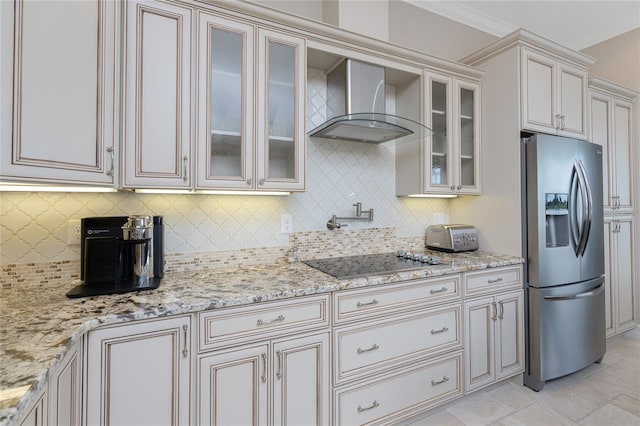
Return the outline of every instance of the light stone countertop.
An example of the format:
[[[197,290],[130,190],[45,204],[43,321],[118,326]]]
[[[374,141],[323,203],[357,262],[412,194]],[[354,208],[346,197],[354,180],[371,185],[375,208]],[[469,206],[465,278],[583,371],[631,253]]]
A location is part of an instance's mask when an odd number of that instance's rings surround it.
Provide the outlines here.
[[[302,263],[276,264],[214,269],[190,272],[166,274],[157,290],[96,297],[69,299],[64,294],[78,283],[65,282],[0,290],[0,425],[10,424],[25,415],[25,411],[49,380],[49,371],[58,365],[69,347],[78,342],[85,333],[102,325],[197,312],[211,309],[250,304],[342,290],[437,276],[522,263],[523,258],[479,252],[456,254],[436,253],[442,263],[419,270],[342,280],[337,279]]]

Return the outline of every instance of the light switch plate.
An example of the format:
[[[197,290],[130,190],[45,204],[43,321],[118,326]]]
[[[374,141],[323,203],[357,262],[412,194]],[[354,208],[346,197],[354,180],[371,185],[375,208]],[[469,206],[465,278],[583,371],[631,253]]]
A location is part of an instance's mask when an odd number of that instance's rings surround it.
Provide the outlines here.
[[[285,215],[281,215],[281,233],[285,234],[289,234],[293,232],[293,219],[292,215],[286,214]]]

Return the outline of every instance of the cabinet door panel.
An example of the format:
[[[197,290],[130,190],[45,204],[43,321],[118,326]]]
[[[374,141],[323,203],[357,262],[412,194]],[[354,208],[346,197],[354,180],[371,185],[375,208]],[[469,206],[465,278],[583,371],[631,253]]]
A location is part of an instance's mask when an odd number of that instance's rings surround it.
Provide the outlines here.
[[[329,397],[330,393],[329,382],[330,369],[329,352],[329,333],[284,341],[275,343],[273,348],[274,372],[274,394],[273,398],[274,410],[274,425],[324,425],[329,424]]]
[[[130,1],[127,6],[125,106],[124,187],[190,187],[190,112],[191,10],[155,1],[140,2]]]
[[[493,297],[489,297],[465,303],[465,325],[466,383],[465,390],[469,391],[495,381],[494,350],[495,333],[494,326],[494,319],[497,315]]]
[[[425,192],[452,192],[450,187],[453,183],[453,121],[452,113],[453,109],[452,101],[453,97],[453,78],[427,71],[426,76],[427,102],[426,121],[425,125],[434,131],[430,139],[430,151],[426,160],[424,177]]]
[[[636,325],[636,313],[635,308],[636,304],[634,276],[634,264],[637,259],[634,255],[633,234],[633,229],[632,222],[628,221],[618,221],[619,229],[616,233],[617,241],[617,268],[616,281],[614,284],[617,294],[617,327],[618,331],[630,328]]]
[[[616,310],[615,295],[612,285],[616,278],[612,275],[615,268],[615,240],[616,242],[614,230],[617,223],[609,221],[605,221],[604,226],[604,234],[606,238],[604,246],[605,266],[605,277],[604,281],[605,289],[605,326],[606,336],[608,337],[615,334],[615,314]]]
[[[587,77],[587,72],[565,64],[560,63],[558,68],[559,74],[559,82],[560,86],[559,91],[558,112],[562,117],[558,133],[562,135],[573,137],[585,137],[586,133],[586,99]]]
[[[116,123],[114,113],[116,88],[117,50],[116,35],[119,4],[115,2],[94,0],[78,2],[53,1],[43,2],[19,1],[2,3],[2,70],[8,77],[3,83],[3,100],[1,132],[0,173],[5,177],[49,183],[61,182],[113,184],[113,154]],[[13,46],[5,41],[12,40]]]
[[[603,186],[603,203],[605,208],[610,209],[612,205],[611,195],[613,195],[613,180],[609,178],[609,171],[615,170],[610,163],[613,159],[609,153],[612,148],[610,144],[610,128],[609,124],[610,110],[610,98],[592,91],[590,104],[591,118],[591,131],[590,133],[591,141],[602,146]]]
[[[198,164],[197,181],[197,188],[225,188],[252,189],[254,124],[253,120],[254,72],[254,26],[202,13],[199,20],[198,89],[198,112],[199,120],[198,129],[197,160]]]
[[[504,295],[497,296],[496,301],[498,304],[498,319],[496,322],[496,379],[500,379],[519,372],[523,370],[524,366],[523,349],[523,315],[522,292],[518,291]]]
[[[480,177],[479,168],[480,162],[479,158],[480,152],[480,85],[473,83],[460,81],[456,81],[457,103],[458,115],[459,121],[456,129],[458,142],[456,155],[457,167],[457,172],[456,193],[480,193]]]
[[[632,108],[631,104],[613,99],[612,109],[613,116],[612,129],[612,145],[614,146],[615,166],[614,175],[615,183],[615,195],[617,199],[619,209],[628,211],[632,211],[632,201],[631,182],[633,178],[633,174],[631,165],[633,154],[631,151],[632,135]]]
[[[49,425],[72,426],[81,425],[81,406],[82,396],[81,379],[82,375],[80,350],[77,344],[62,361],[60,369],[53,374],[49,382]]]
[[[236,350],[224,351],[200,358],[198,370],[199,407],[198,424],[203,425],[267,425],[267,415],[268,403],[267,386],[269,374],[269,366],[268,345],[259,345],[251,347],[243,347]]]
[[[556,124],[555,116],[557,113],[555,108],[556,96],[556,62],[552,59],[528,50],[524,49],[522,67],[523,71],[522,88],[522,96],[523,102],[522,106],[523,120],[522,127],[534,130],[538,130],[547,132],[551,131],[555,132]]]
[[[190,392],[189,332],[190,318],[182,317],[101,329],[89,333],[87,364],[86,418],[89,425],[188,425],[190,420],[189,396]]]

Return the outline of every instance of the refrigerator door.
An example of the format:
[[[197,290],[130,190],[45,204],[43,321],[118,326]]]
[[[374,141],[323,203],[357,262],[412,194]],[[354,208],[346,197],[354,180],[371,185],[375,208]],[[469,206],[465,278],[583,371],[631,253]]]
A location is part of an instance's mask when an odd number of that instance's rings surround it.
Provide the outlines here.
[[[525,144],[526,166],[526,229],[528,272],[528,284],[535,287],[546,287],[574,283],[598,277],[604,273],[604,256],[602,216],[602,160],[601,147],[590,143],[568,138],[539,134],[529,139]]]

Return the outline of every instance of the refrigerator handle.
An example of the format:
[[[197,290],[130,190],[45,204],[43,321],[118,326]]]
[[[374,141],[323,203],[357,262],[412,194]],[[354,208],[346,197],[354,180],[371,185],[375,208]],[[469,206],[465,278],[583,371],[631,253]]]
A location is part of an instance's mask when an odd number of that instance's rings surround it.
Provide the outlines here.
[[[569,194],[569,211],[570,233],[571,240],[576,256],[579,256],[580,240],[581,242],[579,223],[578,219],[577,198],[579,183],[578,171],[576,162],[574,162],[573,169],[571,174]]]
[[[577,160],[579,180],[582,194],[583,209],[582,213],[583,219],[583,223],[581,235],[580,251],[580,255],[584,255],[589,237],[592,220],[592,211],[593,207],[592,194],[586,172],[582,160]]]
[[[604,289],[604,282],[597,287],[586,292],[575,294],[570,295],[552,296],[544,296],[544,300],[568,300],[581,298],[590,297],[600,294]]]

